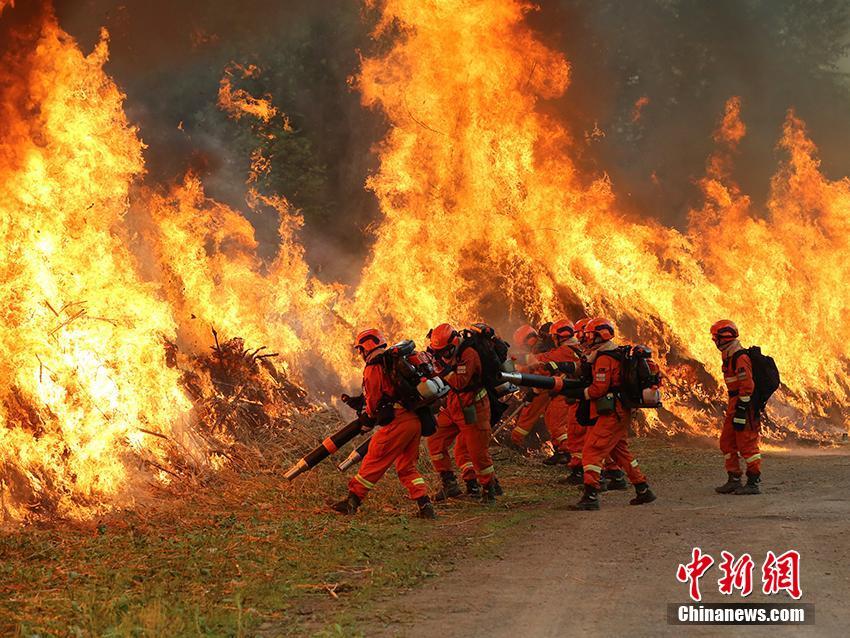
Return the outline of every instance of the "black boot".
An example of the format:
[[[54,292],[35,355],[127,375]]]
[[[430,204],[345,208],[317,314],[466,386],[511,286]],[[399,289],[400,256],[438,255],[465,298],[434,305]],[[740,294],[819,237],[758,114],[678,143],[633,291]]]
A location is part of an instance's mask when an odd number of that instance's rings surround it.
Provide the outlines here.
[[[449,498],[455,498],[461,496],[462,493],[455,476],[453,472],[449,471],[439,472],[442,482],[442,488],[435,494],[435,502],[441,502],[446,500]]]
[[[569,475],[564,478],[559,480],[559,483],[561,483],[578,486],[583,485],[583,470],[582,466],[574,466],[571,470]]]
[[[630,500],[630,505],[640,505],[652,502],[656,500],[657,496],[652,492],[647,483],[643,483],[635,484],[636,497]]]
[[[356,513],[362,501],[357,495],[350,491],[347,498],[332,505],[331,508],[335,511],[345,515],[352,515]]]
[[[584,485],[584,490],[581,499],[571,508],[577,510],[599,510],[598,489],[590,485]]]
[[[571,457],[569,453],[560,452],[556,450],[554,454],[544,459],[543,464],[551,466],[560,465],[567,465],[569,462]]]
[[[481,502],[484,504],[492,504],[496,502],[495,481],[491,481],[485,486],[481,486]]]
[[[625,473],[621,470],[603,470],[602,475],[603,478],[607,479],[607,490],[628,490],[628,484],[625,477]]]
[[[599,481],[599,486],[596,490],[600,493],[607,492],[608,490],[608,485],[609,481],[605,476],[601,475]]]
[[[747,473],[747,483],[739,486],[733,493],[736,495],[753,495],[760,494],[760,490],[759,486],[760,480],[760,474],[751,474]]]
[[[735,493],[737,489],[741,488],[741,479],[740,475],[736,475],[728,472],[728,478],[726,483],[715,488],[715,491],[720,494],[730,494]]]
[[[473,498],[479,498],[481,494],[481,487],[477,479],[471,479],[465,480],[466,488],[466,495]]]
[[[493,480],[494,490],[496,496],[503,496],[504,492],[502,488],[498,479],[494,478]]]
[[[418,510],[417,515],[418,518],[429,519],[431,520],[436,519],[437,515],[429,497],[426,495],[417,499]]]

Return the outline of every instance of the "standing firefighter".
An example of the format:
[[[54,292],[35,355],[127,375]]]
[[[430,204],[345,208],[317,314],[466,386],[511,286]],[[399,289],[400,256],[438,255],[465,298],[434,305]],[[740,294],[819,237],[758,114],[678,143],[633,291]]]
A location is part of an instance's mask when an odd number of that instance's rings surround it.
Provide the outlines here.
[[[565,388],[562,392],[567,398],[590,400],[590,415],[597,420],[585,436],[583,452],[583,467],[584,493],[575,507],[581,510],[599,510],[600,475],[605,461],[608,456],[625,471],[637,494],[629,503],[637,506],[654,501],[656,497],[649,487],[646,478],[628,448],[627,438],[632,411],[624,406],[619,390],[623,381],[619,348],[613,340],[614,330],[612,323],[606,319],[596,318],[587,323],[585,329],[588,352],[588,360],[592,365],[592,379],[590,385],[584,388]]]
[[[430,338],[430,349],[442,368],[440,375],[451,388],[445,406],[437,417],[437,432],[429,439],[429,450],[432,460],[443,481],[443,492],[446,496],[455,495],[459,492],[448,457],[451,441],[457,437],[457,445],[463,445],[462,451],[458,456],[459,461],[468,458],[472,465],[484,502],[494,502],[499,488],[489,450],[491,431],[489,398],[482,379],[482,363],[479,355],[469,342],[462,342],[459,334],[451,325],[443,323],[433,329]]]
[[[550,394],[544,392],[538,393],[528,390],[524,398],[524,405],[517,416],[516,424],[511,433],[511,442],[518,446],[524,446],[526,438],[534,428],[539,418],[544,414],[551,399]],[[531,325],[523,325],[514,332],[513,339],[513,344],[518,350],[518,356],[516,357],[517,369],[521,371],[529,370],[529,360],[545,351],[545,346],[537,331]]]
[[[713,341],[722,354],[722,370],[728,393],[728,402],[719,442],[720,448],[724,455],[728,481],[715,489],[717,493],[743,495],[759,494],[761,457],[759,443],[759,414],[753,406],[752,397],[756,388],[753,372],[753,363],[749,353],[741,347],[737,326],[729,320],[722,320],[711,326],[711,334]],[[740,457],[746,463],[747,484],[741,483]]]
[[[433,519],[436,515],[427,493],[425,482],[416,468],[418,458],[422,424],[416,414],[402,406],[398,388],[393,383],[383,364],[382,358],[387,349],[387,344],[381,332],[375,329],[368,329],[358,334],[354,346],[365,362],[362,385],[363,393],[363,413],[361,417],[365,429],[380,426],[371,441],[358,473],[348,482],[349,493],[347,498],[333,505],[335,511],[345,514],[354,514],[369,492],[393,464],[399,479],[418,506],[418,517]]]

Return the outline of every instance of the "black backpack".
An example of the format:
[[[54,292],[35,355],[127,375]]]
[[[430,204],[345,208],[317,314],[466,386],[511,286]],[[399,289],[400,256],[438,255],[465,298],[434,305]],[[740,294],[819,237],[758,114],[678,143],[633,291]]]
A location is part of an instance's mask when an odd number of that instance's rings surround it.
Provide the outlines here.
[[[457,354],[470,347],[474,349],[479,356],[482,368],[482,377],[481,382],[488,394],[491,410],[491,425],[498,423],[508,406],[503,402],[498,400],[496,388],[504,383],[502,379],[502,366],[508,358],[509,344],[498,336],[493,328],[486,324],[477,323],[462,331],[462,341]]]
[[[747,354],[751,360],[753,377],[755,388],[752,397],[752,404],[756,414],[763,412],[769,399],[781,384],[780,374],[774,358],[762,353],[760,346],[752,346],[749,348],[740,350],[732,356],[732,368],[736,370],[737,358],[742,354]]]
[[[661,407],[661,398],[658,389],[661,383],[661,376],[659,367],[652,359],[652,352],[648,347],[641,345],[629,346],[619,346],[616,350],[599,353],[613,357],[621,363],[621,378],[618,390],[619,397],[624,407],[628,409],[643,408],[656,408]]]

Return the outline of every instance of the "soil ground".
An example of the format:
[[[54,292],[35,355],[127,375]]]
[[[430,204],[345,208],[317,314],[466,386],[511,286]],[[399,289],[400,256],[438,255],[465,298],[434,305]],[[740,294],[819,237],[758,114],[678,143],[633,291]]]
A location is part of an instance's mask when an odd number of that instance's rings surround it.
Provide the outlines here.
[[[629,507],[630,492],[605,493],[600,512],[573,512],[566,508],[578,498],[577,488],[556,484],[564,469],[543,467],[539,460],[494,447],[498,470],[508,494],[494,508],[463,500],[441,506],[438,521],[417,521],[398,481],[388,475],[354,518],[331,514],[324,502],[345,493],[345,480],[329,463],[289,484],[281,478],[283,467],[221,473],[210,485],[179,485],[89,524],[52,521],[0,532],[0,636],[401,636],[488,637],[724,635],[742,630],[734,627],[674,627],[666,625],[666,604],[687,600],[686,586],[675,580],[676,565],[687,561],[695,544],[719,560],[720,550],[751,553],[757,563],[756,586],[765,551],[799,550],[802,556],[802,601],[816,604],[816,624],[812,627],[746,628],[748,635],[847,635],[850,588],[850,500],[850,448],[810,449],[766,453],[764,493],[756,497],[717,496],[712,487],[724,479],[718,450],[657,439],[636,439],[631,442],[660,499],[649,506]],[[719,601],[716,566],[701,580],[706,602]],[[427,474],[432,490],[437,487],[433,473]],[[754,593],[747,602],[765,599]]]
[[[461,561],[453,573],[383,605],[379,621],[364,620],[360,627],[365,636],[458,637],[485,636],[489,638],[552,637],[569,635],[598,636],[716,635],[735,632],[743,628],[709,626],[695,627],[667,626],[666,603],[687,602],[687,588],[674,577],[677,564],[687,562],[695,545],[719,560],[722,549],[737,555],[748,551],[756,561],[755,588],[761,586],[760,568],[768,549],[778,554],[792,548],[801,552],[802,601],[816,604],[816,625],[807,627],[746,628],[748,635],[790,635],[846,636],[850,613],[847,602],[850,595],[850,507],[850,455],[847,450],[830,452],[803,450],[765,455],[763,495],[749,497],[719,496],[712,489],[723,477],[716,452],[681,448],[668,455],[659,454],[661,443],[639,442],[657,466],[647,462],[646,469],[660,500],[638,508],[626,504],[633,492],[605,493],[600,512],[574,512],[563,507],[576,499],[577,492],[566,494],[488,559]],[[738,594],[726,598],[717,591],[718,571],[716,564],[700,582],[705,602],[744,602]],[[786,594],[769,597],[757,590],[746,602],[791,602]]]

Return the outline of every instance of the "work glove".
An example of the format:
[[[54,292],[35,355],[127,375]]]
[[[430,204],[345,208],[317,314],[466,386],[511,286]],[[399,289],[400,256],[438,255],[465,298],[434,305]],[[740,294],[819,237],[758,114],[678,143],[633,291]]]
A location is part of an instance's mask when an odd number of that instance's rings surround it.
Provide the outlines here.
[[[733,428],[737,431],[743,431],[748,423],[749,404],[739,400],[736,406],[733,418]]]
[[[353,397],[346,394],[342,394],[340,398],[342,402],[355,411],[360,414],[364,408],[365,404],[365,399],[363,394]]]
[[[361,433],[365,433],[369,431],[374,427],[376,423],[376,419],[364,412],[359,414],[359,420],[361,428]]]

